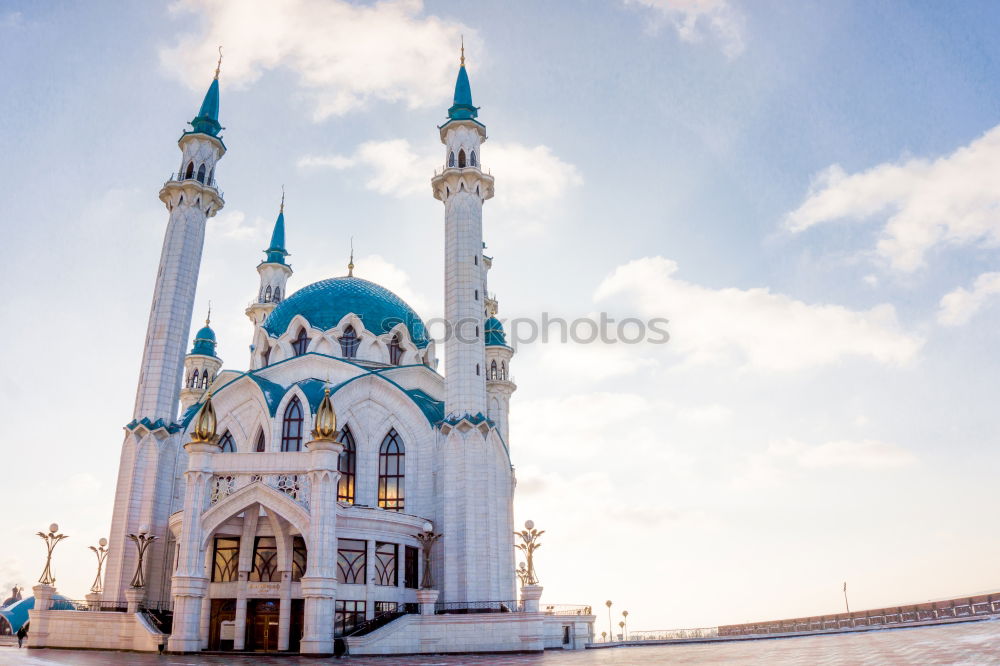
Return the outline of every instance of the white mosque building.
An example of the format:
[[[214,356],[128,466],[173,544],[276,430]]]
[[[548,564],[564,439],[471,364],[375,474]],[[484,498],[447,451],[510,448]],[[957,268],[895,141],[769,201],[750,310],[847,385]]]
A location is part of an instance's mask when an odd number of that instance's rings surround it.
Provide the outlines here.
[[[257,299],[245,310],[252,326],[250,369],[224,370],[209,321],[188,342],[206,225],[225,204],[215,179],[226,146],[220,133],[218,68],[191,129],[181,135],[179,171],[158,192],[169,215],[152,301],[133,416],[122,446],[103,598],[172,607],[172,623],[164,647],[170,651],[255,650],[333,654],[336,640],[381,617],[385,626],[347,641],[353,653],[392,653],[541,649],[546,646],[580,647],[591,638],[593,616],[577,608],[575,616],[539,611],[540,586],[524,585],[518,602],[512,507],[515,484],[508,429],[512,355],[486,281],[493,260],[484,254],[482,205],[494,195],[494,178],[481,168],[486,131],[474,105],[463,54],[449,116],[439,128],[444,166],[431,180],[433,195],[445,205],[445,316],[454,329],[444,342],[447,376],[438,373],[438,351],[417,313],[390,290],[348,273],[305,285],[296,285],[285,237],[284,201],[258,273]],[[68,624],[56,632],[59,610],[31,616],[39,640],[55,646],[77,631]],[[157,535],[145,556],[145,586],[131,587],[138,557],[129,535]],[[432,546],[426,573],[421,538],[431,532],[442,535]],[[124,647],[147,645],[137,639]]]

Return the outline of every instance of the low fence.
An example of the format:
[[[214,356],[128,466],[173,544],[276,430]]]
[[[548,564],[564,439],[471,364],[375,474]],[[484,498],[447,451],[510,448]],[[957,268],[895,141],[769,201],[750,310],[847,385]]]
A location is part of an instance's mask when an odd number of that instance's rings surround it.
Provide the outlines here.
[[[541,612],[550,615],[593,615],[591,606],[571,604],[549,604],[541,606]]]
[[[705,638],[714,638],[719,636],[719,627],[706,627],[702,628],[694,628],[658,630],[630,631],[626,639],[632,641],[663,640],[679,640]]]

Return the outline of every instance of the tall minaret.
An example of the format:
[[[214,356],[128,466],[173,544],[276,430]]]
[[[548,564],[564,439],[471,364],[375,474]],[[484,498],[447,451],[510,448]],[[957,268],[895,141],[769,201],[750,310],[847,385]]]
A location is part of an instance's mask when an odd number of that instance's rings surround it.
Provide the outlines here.
[[[170,423],[176,418],[186,342],[189,334],[207,219],[222,209],[224,202],[215,182],[215,165],[227,150],[218,135],[222,128],[219,122],[219,67],[206,94],[199,113],[191,122],[192,130],[184,132],[178,142],[182,155],[180,171],[164,184],[158,195],[170,212],[155,285],[134,409],[134,419],[163,419]]]
[[[179,172],[164,184],[158,195],[170,212],[154,288],[132,422],[127,427],[122,449],[110,535],[110,550],[105,574],[104,599],[121,600],[135,568],[136,552],[126,536],[144,527],[161,538],[150,546],[146,561],[148,599],[165,599],[171,569],[168,563],[172,550],[167,522],[174,505],[179,443],[174,431],[177,415],[187,339],[189,334],[207,218],[215,215],[225,204],[215,184],[215,165],[227,150],[219,136],[219,67],[190,130],[183,133],[178,142],[182,155]]]
[[[478,110],[472,103],[471,89],[465,63],[463,47],[460,67],[455,87],[454,102],[448,112],[449,119],[439,128],[441,141],[446,146],[444,170],[432,178],[433,194],[445,204],[445,316],[451,330],[445,342],[446,374],[445,414],[452,417],[485,415],[487,410],[484,335],[484,301],[486,297],[484,285],[482,207],[485,200],[493,196],[494,177],[481,171],[481,144],[487,139],[485,126],[477,120]]]

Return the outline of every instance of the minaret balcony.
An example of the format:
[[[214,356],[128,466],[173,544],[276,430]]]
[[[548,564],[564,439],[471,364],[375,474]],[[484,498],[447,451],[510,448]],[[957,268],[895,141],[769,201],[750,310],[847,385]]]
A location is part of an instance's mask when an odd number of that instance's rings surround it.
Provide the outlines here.
[[[480,196],[485,200],[494,197],[494,178],[488,171],[484,173],[478,166],[467,166],[465,167],[444,167],[442,171],[435,170],[431,183],[435,198],[444,201],[453,193],[460,191],[464,187],[466,191],[474,192],[478,186],[480,190]]]
[[[210,217],[224,206],[224,193],[218,188],[214,179],[203,182],[194,177],[189,178],[177,173],[171,175],[162,187],[159,193],[159,198],[170,208],[178,204],[182,195],[187,202],[199,199],[208,204]]]

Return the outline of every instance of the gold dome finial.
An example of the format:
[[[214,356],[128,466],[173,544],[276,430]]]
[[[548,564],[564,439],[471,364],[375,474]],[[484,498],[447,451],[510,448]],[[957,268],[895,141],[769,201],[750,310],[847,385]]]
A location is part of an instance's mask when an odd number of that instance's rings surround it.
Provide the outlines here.
[[[208,309],[206,318],[205,325],[208,326],[210,325],[211,311],[211,301],[209,301],[208,304]]]
[[[315,440],[325,440],[329,441],[334,440],[337,432],[337,420],[330,396],[330,388],[325,388],[324,393],[324,397],[319,406],[316,413],[314,429],[312,433]]]
[[[464,44],[464,35],[462,35],[461,38],[461,52],[460,65],[461,67],[465,67]]]
[[[199,443],[208,443],[214,441],[216,437],[217,418],[212,400],[212,396],[211,391],[209,391],[205,402],[197,414],[194,427],[192,430],[192,442]]]
[[[353,278],[353,270],[355,266],[353,260],[353,235],[350,240],[350,257],[348,267],[348,272],[349,270],[348,276]]]
[[[222,58],[222,48],[221,44],[218,48],[219,54],[217,65],[214,76],[214,79],[218,79],[220,74]]]

